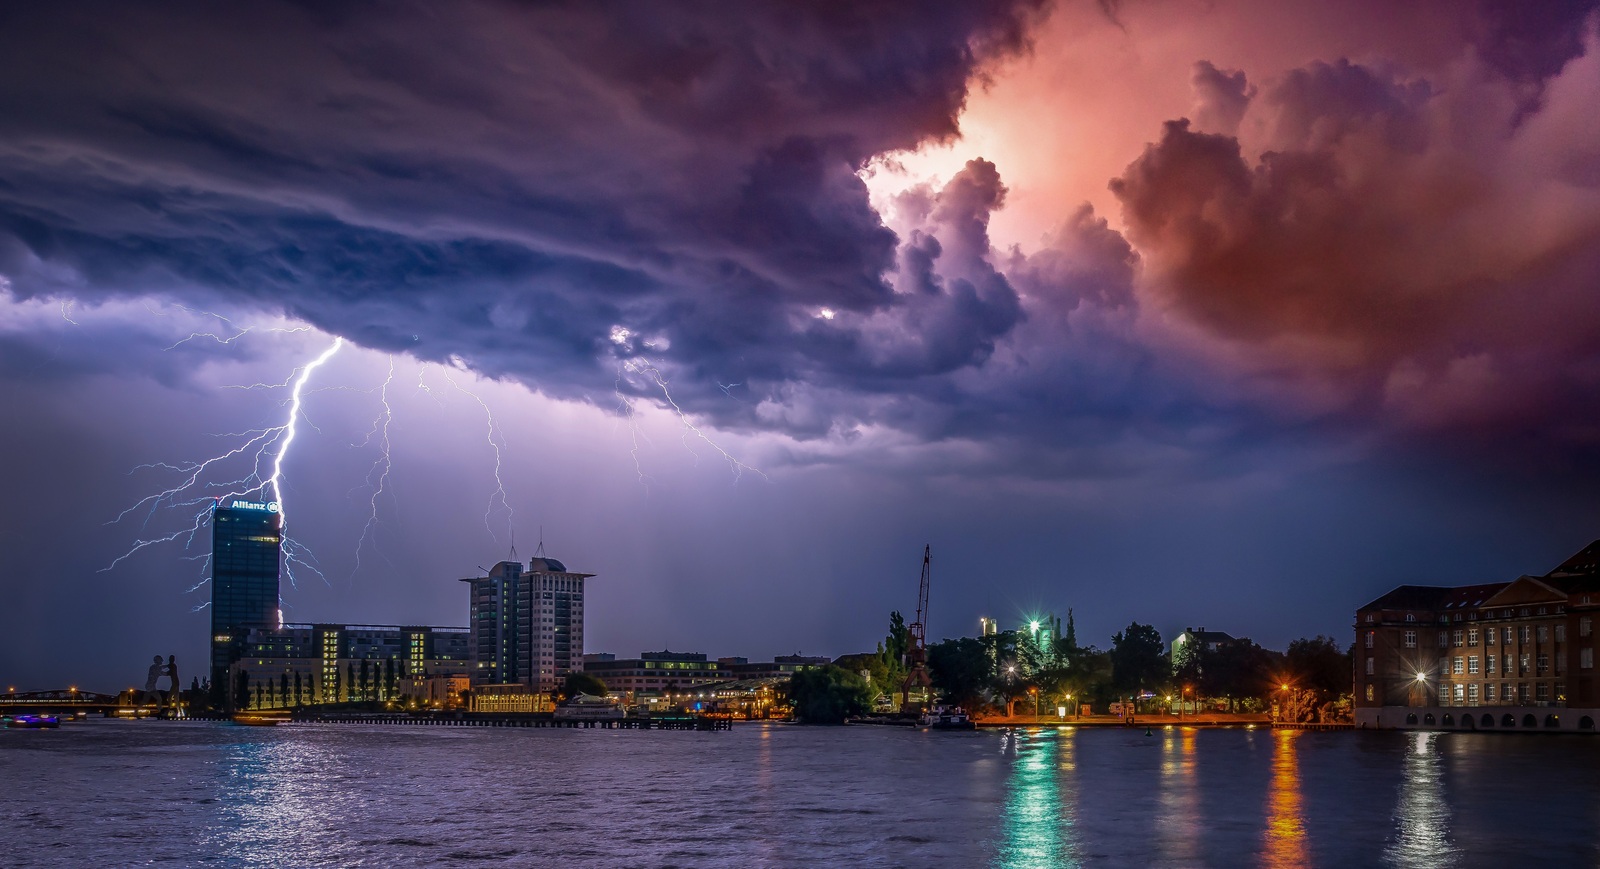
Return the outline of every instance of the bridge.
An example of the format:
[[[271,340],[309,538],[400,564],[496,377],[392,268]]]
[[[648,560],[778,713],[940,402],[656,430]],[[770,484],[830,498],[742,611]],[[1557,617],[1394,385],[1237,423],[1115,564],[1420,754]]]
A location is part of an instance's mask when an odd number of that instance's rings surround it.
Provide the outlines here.
[[[0,695],[0,714],[60,714],[82,712],[110,714],[125,706],[116,695],[110,695],[70,688],[26,692],[8,691]]]

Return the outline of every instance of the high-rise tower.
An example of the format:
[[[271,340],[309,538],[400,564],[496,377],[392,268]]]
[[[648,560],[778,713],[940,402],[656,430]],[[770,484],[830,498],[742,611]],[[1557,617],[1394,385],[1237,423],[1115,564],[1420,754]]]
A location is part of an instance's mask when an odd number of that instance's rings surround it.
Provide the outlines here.
[[[521,684],[537,690],[554,690],[568,674],[583,670],[584,583],[594,575],[570,572],[561,562],[551,558],[534,557],[525,569],[518,561],[501,561],[484,576],[460,580],[469,583],[471,647],[474,682],[481,684]]]
[[[211,678],[213,686],[229,687],[228,668],[237,657],[244,632],[251,628],[276,627],[280,624],[279,577],[281,545],[280,516],[277,503],[228,498],[219,501],[212,513],[211,602],[212,630]]]

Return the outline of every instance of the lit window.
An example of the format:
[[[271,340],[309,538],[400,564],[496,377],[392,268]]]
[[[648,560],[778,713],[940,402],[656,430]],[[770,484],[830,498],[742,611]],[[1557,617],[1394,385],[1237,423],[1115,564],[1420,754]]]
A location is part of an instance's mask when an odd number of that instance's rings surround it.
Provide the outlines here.
[[[1467,645],[1471,647],[1475,647],[1479,645],[1479,633],[1478,629],[1474,628],[1468,631],[1467,641]]]
[[[1460,656],[1455,656],[1452,661],[1451,673],[1454,675],[1459,675],[1463,673],[1463,658]]]
[[[1497,671],[1497,655],[1488,655],[1486,658],[1486,670],[1488,674],[1495,674]]]
[[[1458,648],[1464,646],[1464,632],[1458,629],[1453,632],[1452,637],[1453,645]]]
[[[1467,672],[1474,675],[1479,673],[1479,656],[1473,655],[1468,657],[1467,662],[1468,665]]]
[[[1479,701],[1479,687],[1477,683],[1472,683],[1467,686],[1467,701],[1469,705],[1476,705]]]
[[[1493,683],[1489,683],[1484,686],[1485,698],[1485,702],[1490,703],[1494,703],[1496,700],[1496,688]]]
[[[1416,648],[1417,643],[1416,630],[1406,630],[1403,635],[1404,639],[1404,646],[1407,648]]]
[[[1374,700],[1374,686],[1370,683],[1365,686],[1365,699],[1370,702]]]
[[[1365,637],[1365,647],[1369,649],[1374,647],[1375,632],[1371,631],[1367,631]]]
[[[1464,702],[1464,686],[1460,684],[1455,684],[1453,687],[1453,698],[1457,706],[1460,705]]]

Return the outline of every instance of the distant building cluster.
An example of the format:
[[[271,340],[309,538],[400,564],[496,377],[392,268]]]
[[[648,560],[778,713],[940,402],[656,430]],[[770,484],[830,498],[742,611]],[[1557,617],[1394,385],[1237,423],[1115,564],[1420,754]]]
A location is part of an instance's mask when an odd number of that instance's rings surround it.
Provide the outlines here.
[[[540,553],[527,562],[501,561],[482,576],[461,579],[469,591],[467,627],[282,623],[279,606],[281,526],[276,504],[231,499],[218,502],[212,514],[212,627],[210,681],[213,704],[234,708],[268,708],[354,702],[415,702],[432,707],[450,706],[470,695],[472,708],[487,712],[534,712],[549,708],[548,694],[561,688],[568,677],[589,671],[626,703],[646,705],[694,699],[723,703],[769,703],[774,683],[786,680],[797,670],[829,663],[828,657],[782,656],[766,663],[739,658],[708,659],[704,653],[646,652],[631,660],[584,652],[585,583],[595,575],[571,571],[560,561]]]
[[[1525,575],[1511,581],[1458,587],[1401,586],[1356,610],[1355,699],[1357,724],[1372,727],[1414,727],[1482,730],[1543,729],[1594,731],[1600,718],[1600,674],[1595,667],[1595,623],[1600,614],[1600,541],[1596,541],[1543,576]]]

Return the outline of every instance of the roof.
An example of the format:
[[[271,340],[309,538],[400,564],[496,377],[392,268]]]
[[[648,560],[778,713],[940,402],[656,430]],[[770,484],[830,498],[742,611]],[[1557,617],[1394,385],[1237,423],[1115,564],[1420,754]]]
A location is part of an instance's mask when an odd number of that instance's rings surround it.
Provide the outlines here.
[[[1600,574],[1600,540],[1596,540],[1585,547],[1567,559],[1550,572],[1547,576],[1587,575]]]
[[[529,566],[529,572],[557,572],[564,573],[569,572],[562,562],[553,558],[541,557],[535,557],[530,559]]]
[[[1473,607],[1478,605],[1510,583],[1501,582],[1468,586],[1454,587],[1402,585],[1358,609],[1358,611],[1407,609],[1424,610],[1438,610]]]

